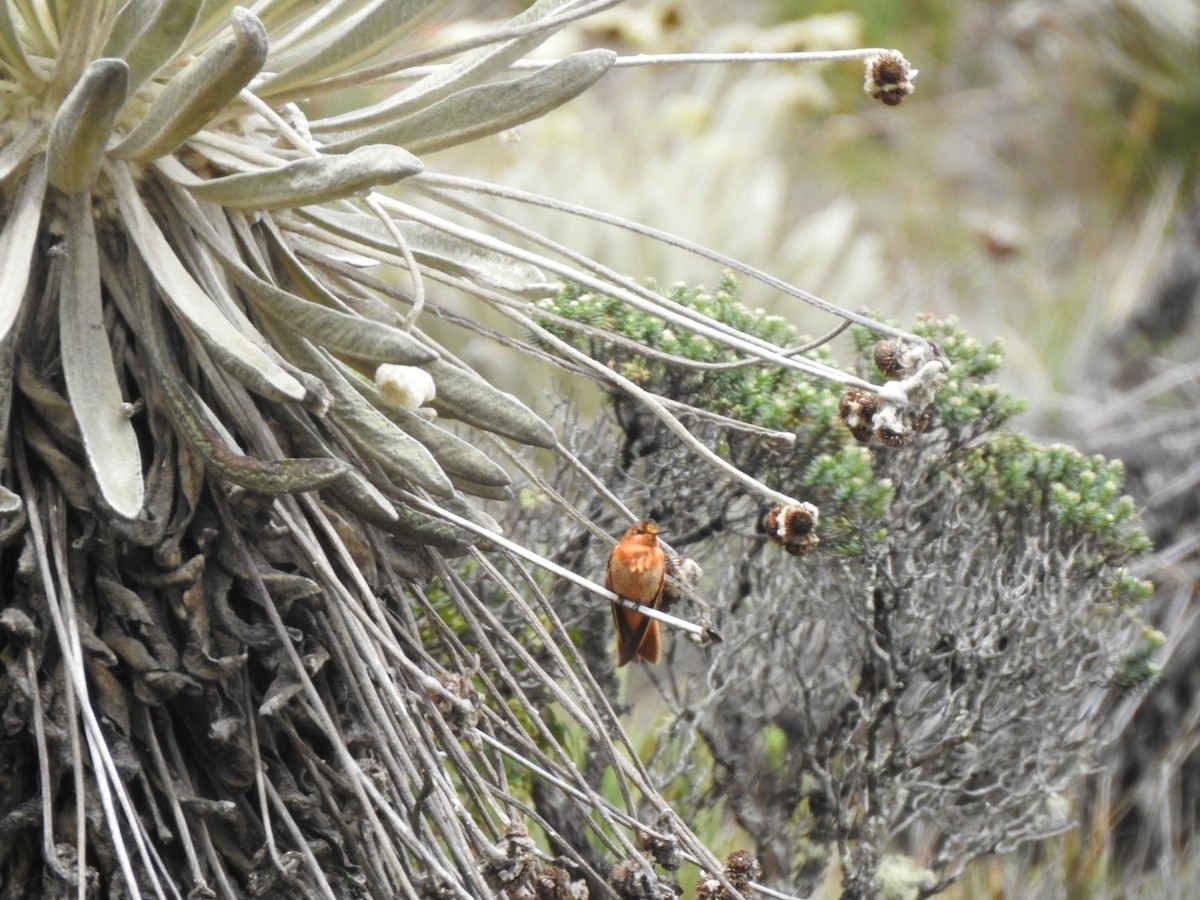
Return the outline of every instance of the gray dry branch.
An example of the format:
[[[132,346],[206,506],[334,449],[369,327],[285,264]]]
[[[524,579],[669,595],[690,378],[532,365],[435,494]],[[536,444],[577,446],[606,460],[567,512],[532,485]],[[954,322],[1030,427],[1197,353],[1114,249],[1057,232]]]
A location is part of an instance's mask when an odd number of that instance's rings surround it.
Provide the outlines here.
[[[707,417],[693,420],[692,433],[783,493],[812,498],[822,512],[814,531],[809,514],[791,520],[802,541],[779,533],[787,511],[771,510],[727,480],[705,474],[688,448],[619,394],[612,397],[616,424],[609,433],[575,435],[575,452],[627,500],[668,528],[671,548],[701,563],[706,606],[696,608],[725,640],[695,653],[675,638],[672,673],[652,678],[662,695],[649,770],[685,822],[722,813],[752,837],[765,882],[804,894],[815,891],[837,859],[845,897],[869,897],[884,889],[921,896],[945,889],[972,859],[1066,830],[1074,824],[1073,791],[1140,696],[1132,687],[1152,677],[1161,635],[1140,623],[1136,607],[1149,589],[1122,568],[1148,548],[1132,504],[1121,492],[1122,466],[1057,445],[1042,447],[1008,429],[1016,404],[986,378],[999,363],[998,349],[976,345],[952,323],[927,320],[917,330],[940,343],[953,363],[919,433],[899,447],[880,442],[841,406],[844,423],[837,422],[837,393],[750,366],[723,365],[705,344],[688,344],[691,360],[655,360],[587,326],[608,315],[609,326],[627,338],[655,325],[647,319],[617,312],[608,301],[575,292],[554,305],[580,319],[577,341],[621,370],[638,373],[643,389],[757,424],[758,432]],[[726,280],[718,291],[672,289],[674,299],[734,320],[748,333],[770,334],[783,346],[801,342],[775,321],[736,304],[736,287]],[[587,532],[554,530],[527,512],[514,527],[576,566],[587,561]],[[894,347],[857,334],[859,371],[891,371]],[[789,442],[774,431],[787,422],[795,429]],[[596,648],[584,625],[583,648]]]
[[[968,860],[1066,829],[1071,823],[1063,795],[1098,748],[1099,708],[1113,662],[1127,648],[1128,626],[1120,615],[1095,616],[1103,588],[1074,562],[1082,543],[1062,539],[1033,516],[998,521],[951,478],[909,478],[923,467],[918,452],[892,452],[880,469],[907,485],[894,502],[889,541],[850,560],[784,560],[770,550],[741,572],[748,589],[737,600],[737,613],[717,620],[722,634],[735,635],[712,654],[715,688],[697,709],[697,728],[711,748],[742,823],[755,835],[766,870],[808,891],[835,846],[850,876],[861,865],[868,883],[883,854],[905,848],[926,863],[932,885],[954,879]],[[745,753],[746,735],[765,736],[780,745],[760,756]]]

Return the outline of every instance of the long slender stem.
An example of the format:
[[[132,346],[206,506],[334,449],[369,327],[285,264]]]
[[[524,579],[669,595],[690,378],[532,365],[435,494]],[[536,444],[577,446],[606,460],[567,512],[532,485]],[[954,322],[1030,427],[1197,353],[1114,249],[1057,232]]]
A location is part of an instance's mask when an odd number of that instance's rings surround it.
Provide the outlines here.
[[[845,50],[823,51],[769,52],[702,53],[639,54],[618,57],[611,68],[632,68],[650,66],[688,65],[834,62],[839,61],[868,59],[885,51],[880,48],[856,48]],[[559,63],[562,59],[523,59],[515,62],[509,67],[515,70],[537,70]],[[414,70],[408,69],[403,73],[409,76]]]
[[[505,186],[465,177],[426,172],[413,177],[409,182],[415,185],[427,185],[482,194],[529,204],[592,220],[651,238],[710,260],[823,311],[888,336],[924,340],[915,334],[873,319],[857,311],[847,310],[739,260],[668,232],[592,208]]]

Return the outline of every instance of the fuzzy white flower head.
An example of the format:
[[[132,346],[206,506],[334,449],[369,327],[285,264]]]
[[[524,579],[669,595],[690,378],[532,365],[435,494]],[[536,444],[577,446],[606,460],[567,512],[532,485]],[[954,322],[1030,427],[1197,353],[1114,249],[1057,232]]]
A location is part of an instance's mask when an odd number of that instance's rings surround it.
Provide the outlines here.
[[[435,383],[429,373],[419,367],[389,364],[382,364],[376,369],[375,380],[385,402],[409,410],[416,410],[436,397]]]

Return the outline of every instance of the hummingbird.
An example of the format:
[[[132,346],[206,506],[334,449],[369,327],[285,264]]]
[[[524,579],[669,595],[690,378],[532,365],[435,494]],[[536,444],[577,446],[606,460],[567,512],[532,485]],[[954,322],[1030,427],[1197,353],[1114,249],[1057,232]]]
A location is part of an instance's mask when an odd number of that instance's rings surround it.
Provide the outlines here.
[[[629,527],[613,550],[608,561],[605,587],[621,597],[655,609],[659,608],[662,599],[666,573],[666,554],[658,542],[659,529],[653,521],[644,520]],[[635,659],[644,659],[650,663],[658,663],[661,653],[661,639],[659,621],[614,603],[612,610],[617,633],[617,650],[618,668]]]

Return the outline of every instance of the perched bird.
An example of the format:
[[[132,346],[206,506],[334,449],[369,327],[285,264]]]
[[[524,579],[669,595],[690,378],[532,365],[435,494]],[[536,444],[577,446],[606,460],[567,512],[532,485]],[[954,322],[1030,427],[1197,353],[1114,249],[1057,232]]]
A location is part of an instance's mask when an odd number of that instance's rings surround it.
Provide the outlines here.
[[[659,608],[662,598],[666,573],[666,556],[658,540],[659,531],[654,521],[641,521],[629,527],[612,552],[607,565],[606,587],[617,595],[655,609]],[[623,666],[634,659],[644,659],[651,663],[658,663],[661,653],[661,639],[659,621],[613,603],[613,617],[617,632],[617,650],[618,666]]]

